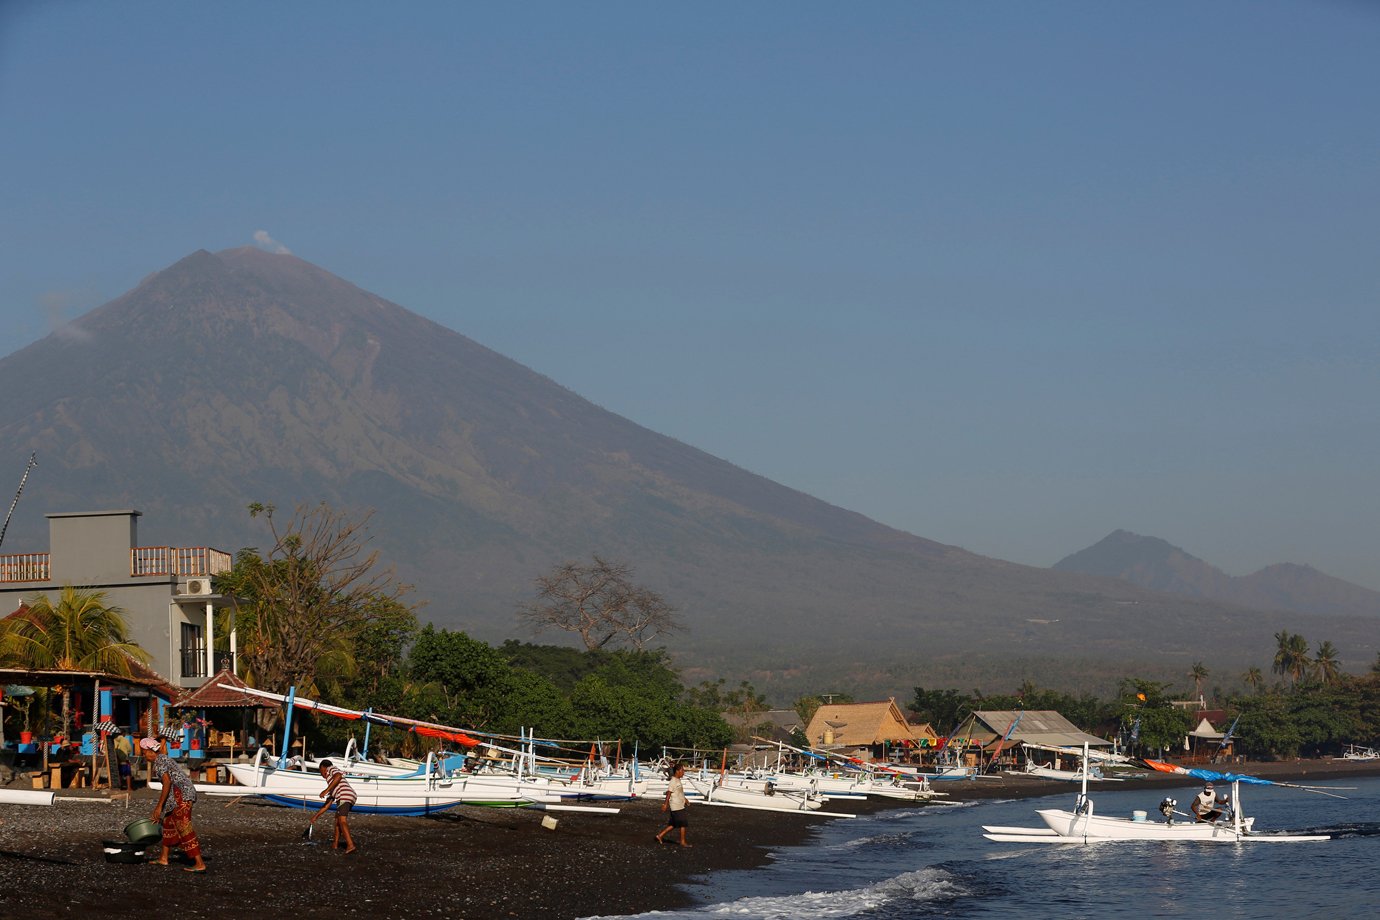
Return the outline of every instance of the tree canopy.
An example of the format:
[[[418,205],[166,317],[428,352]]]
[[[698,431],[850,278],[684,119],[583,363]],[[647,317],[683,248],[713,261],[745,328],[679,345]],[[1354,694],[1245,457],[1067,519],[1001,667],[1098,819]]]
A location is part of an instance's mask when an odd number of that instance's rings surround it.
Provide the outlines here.
[[[537,599],[519,610],[519,619],[537,633],[553,628],[578,635],[589,651],[626,645],[643,651],[656,639],[678,631],[682,628],[675,616],[675,610],[661,595],[632,581],[631,570],[626,564],[608,560],[595,553],[589,565],[566,562],[559,565],[551,572],[536,579]]]
[[[323,504],[312,507],[299,506],[288,522],[280,523],[271,505],[251,504],[250,515],[266,522],[273,542],[266,554],[249,547],[238,552],[233,570],[221,579],[221,589],[240,600],[235,611],[243,675],[257,686],[279,689],[294,685],[304,692],[315,690],[321,676],[337,679],[351,675],[371,643],[382,651],[406,641],[416,624],[410,608],[401,602],[409,587],[395,581],[391,570],[378,567],[378,553],[368,549],[368,514],[354,519]]]

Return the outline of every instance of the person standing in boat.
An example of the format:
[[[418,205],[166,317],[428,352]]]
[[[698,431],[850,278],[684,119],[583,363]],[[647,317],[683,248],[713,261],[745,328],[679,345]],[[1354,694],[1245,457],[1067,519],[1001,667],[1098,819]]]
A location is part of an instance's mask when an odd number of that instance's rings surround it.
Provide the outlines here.
[[[161,795],[150,817],[162,824],[162,845],[160,857],[153,863],[167,867],[171,848],[178,847],[193,860],[193,865],[184,871],[200,873],[206,871],[198,839],[191,821],[191,812],[197,796],[194,785],[186,773],[162,750],[161,739],[145,736],[139,743],[140,752],[149,767],[150,780],[157,778],[161,786]]]
[[[683,786],[684,764],[676,763],[673,768],[671,780],[669,782],[662,811],[668,813],[668,824],[656,835],[657,843],[664,844],[664,836],[673,829],[679,829],[679,842],[682,847],[692,846],[686,840],[686,829],[688,823],[686,819],[687,801]]]
[[[1202,790],[1195,798],[1190,807],[1199,822],[1216,822],[1224,816],[1226,807],[1230,805],[1230,796],[1223,796],[1220,800],[1217,796],[1212,782],[1207,782]]]
[[[327,800],[312,818],[312,823],[334,804],[336,808],[334,835],[332,850],[338,849],[343,835],[346,847],[345,855],[352,854],[356,848],[351,836],[348,823],[348,816],[357,798],[356,792],[346,779],[342,770],[334,766],[330,760],[322,760],[319,765],[319,771],[327,782],[326,787],[319,795]]]

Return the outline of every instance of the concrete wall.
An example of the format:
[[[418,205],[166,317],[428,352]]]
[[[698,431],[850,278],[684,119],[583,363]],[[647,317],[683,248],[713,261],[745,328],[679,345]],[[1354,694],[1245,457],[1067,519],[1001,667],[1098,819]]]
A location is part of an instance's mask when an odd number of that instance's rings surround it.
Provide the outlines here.
[[[208,601],[218,606],[226,602],[224,598],[176,598],[180,578],[171,575],[131,576],[131,550],[139,545],[137,538],[138,511],[124,510],[104,512],[49,514],[51,578],[46,582],[0,583],[0,617],[13,612],[24,601],[42,593],[55,602],[64,584],[103,593],[107,604],[121,609],[129,626],[129,638],[151,655],[150,666],[175,686],[197,687],[204,677],[184,678],[181,673],[182,623],[192,623],[201,627],[207,643],[213,641],[213,633],[206,633],[206,605]],[[227,611],[217,609],[216,620],[229,615]],[[220,668],[217,654],[210,673]]]
[[[53,580],[60,584],[88,584],[128,582],[130,578],[130,550],[137,546],[137,523],[140,512],[131,510],[105,512],[49,514],[51,574]]]

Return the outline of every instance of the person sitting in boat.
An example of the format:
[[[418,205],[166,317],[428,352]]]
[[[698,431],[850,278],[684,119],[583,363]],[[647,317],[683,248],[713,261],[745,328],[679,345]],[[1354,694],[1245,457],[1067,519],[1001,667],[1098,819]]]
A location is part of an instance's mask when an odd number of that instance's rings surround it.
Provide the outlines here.
[[[1224,816],[1226,807],[1230,805],[1230,796],[1223,796],[1219,799],[1216,793],[1212,782],[1207,782],[1202,790],[1195,798],[1190,807],[1199,822],[1216,822]]]

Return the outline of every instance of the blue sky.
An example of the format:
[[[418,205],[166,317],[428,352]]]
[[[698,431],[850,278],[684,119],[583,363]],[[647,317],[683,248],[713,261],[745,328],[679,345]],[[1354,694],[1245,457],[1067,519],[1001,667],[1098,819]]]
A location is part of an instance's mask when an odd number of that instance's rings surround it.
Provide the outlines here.
[[[1236,574],[1292,560],[1380,589],[1380,4],[1321,0],[1287,2],[492,4],[42,2],[0,1],[0,311],[0,355],[14,351],[194,250],[250,245],[257,230],[298,255],[514,358],[607,408],[771,478],[908,531],[1013,561],[1046,566],[1120,528],[1162,537]]]

